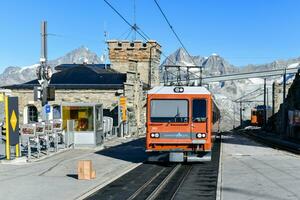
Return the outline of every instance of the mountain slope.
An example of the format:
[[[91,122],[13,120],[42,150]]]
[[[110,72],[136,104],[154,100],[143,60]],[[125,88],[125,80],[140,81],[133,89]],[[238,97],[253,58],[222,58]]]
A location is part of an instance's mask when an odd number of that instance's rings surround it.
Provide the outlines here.
[[[33,64],[33,65],[21,67],[15,66],[11,66],[6,68],[2,74],[0,74],[0,86],[15,84],[23,83],[32,80],[36,79],[36,68],[40,65],[38,64]],[[84,48],[83,46],[76,49],[57,59],[48,61],[48,63],[53,69],[54,71],[54,67],[60,64],[62,64],[83,63],[84,61],[88,61],[88,63],[96,63],[94,64],[102,63],[100,58],[96,54],[85,47]]]
[[[241,72],[259,71],[266,70],[277,69],[287,67],[297,67],[300,62],[300,57],[294,59],[275,61],[270,63],[259,65],[250,65],[240,68],[233,65],[217,54],[213,54],[207,57],[199,56],[192,56],[192,59],[181,47],[165,59],[160,67],[162,80],[166,75],[164,71],[164,65],[170,65],[193,66],[196,64],[198,66],[203,66],[203,76],[211,76],[218,75]],[[209,88],[215,96],[217,104],[220,105],[222,118],[221,123],[221,130],[231,130],[234,124],[239,125],[239,105],[233,101],[263,87],[264,80],[261,78],[253,78],[251,79],[247,79],[235,81],[230,81],[219,83],[213,83],[209,84]],[[262,103],[263,98],[261,89],[254,95],[247,96],[247,99],[255,102],[244,103],[243,105],[245,109],[244,114],[245,119],[249,118],[251,108]],[[177,70],[176,68],[170,69],[168,75],[170,80],[172,80],[172,76],[176,81]],[[273,81],[282,82],[282,77],[268,77],[267,85],[271,85]],[[194,69],[193,74],[189,76],[192,78],[197,78],[200,73],[200,69]],[[183,67],[181,71],[181,80],[185,80],[186,74],[186,69]],[[288,81],[292,81],[294,76],[288,76]],[[271,99],[271,92],[269,92],[269,99]]]

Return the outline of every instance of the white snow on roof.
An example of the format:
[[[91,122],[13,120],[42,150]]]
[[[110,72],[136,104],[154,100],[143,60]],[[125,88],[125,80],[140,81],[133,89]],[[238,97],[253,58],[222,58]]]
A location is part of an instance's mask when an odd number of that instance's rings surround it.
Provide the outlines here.
[[[148,94],[211,94],[205,87],[191,86],[190,87],[186,86],[157,86],[152,89],[148,91]],[[184,92],[182,93],[175,93],[174,90],[175,87],[182,87],[184,88]]]

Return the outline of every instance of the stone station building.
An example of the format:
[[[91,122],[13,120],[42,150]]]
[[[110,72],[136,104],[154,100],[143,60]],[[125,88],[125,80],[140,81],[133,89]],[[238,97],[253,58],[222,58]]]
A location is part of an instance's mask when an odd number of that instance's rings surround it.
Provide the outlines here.
[[[113,114],[118,106],[120,96],[126,96],[127,118],[127,122],[130,135],[141,135],[145,133],[145,115],[146,91],[152,87],[159,84],[159,70],[161,47],[156,41],[149,41],[145,43],[138,41],[123,41],[111,40],[106,43],[108,43],[110,63],[109,65],[99,64],[64,64],[56,67],[57,72],[51,77],[50,86],[55,86],[55,101],[49,102],[51,109],[50,118],[56,118],[60,116],[58,109],[62,103],[73,103],[77,102],[102,104],[106,112]],[[11,90],[13,96],[19,97],[20,122],[24,124],[42,120],[40,114],[42,110],[41,103],[34,100],[33,87],[39,85],[37,80],[33,80],[22,84],[6,86],[3,88]]]

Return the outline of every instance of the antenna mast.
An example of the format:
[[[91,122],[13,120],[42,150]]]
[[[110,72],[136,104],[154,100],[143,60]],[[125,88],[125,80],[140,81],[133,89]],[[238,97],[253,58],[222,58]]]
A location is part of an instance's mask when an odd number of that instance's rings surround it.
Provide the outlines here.
[[[136,18],[136,0],[133,0],[133,19],[134,23],[132,27],[132,28],[134,32],[133,36],[133,40],[136,40],[136,33],[137,29]]]
[[[107,69],[107,59],[108,55],[107,46],[106,48],[107,42],[108,32],[106,30],[106,24],[104,21],[104,56],[103,54],[104,58],[105,69]]]

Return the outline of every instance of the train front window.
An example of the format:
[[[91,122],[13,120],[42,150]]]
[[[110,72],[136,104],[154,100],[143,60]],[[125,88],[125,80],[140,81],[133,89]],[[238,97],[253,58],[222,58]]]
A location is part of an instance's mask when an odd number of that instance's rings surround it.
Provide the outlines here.
[[[193,101],[193,105],[192,118],[193,122],[205,122],[206,120],[207,115],[206,117],[207,110],[206,112],[207,109],[206,102],[206,100],[205,99],[194,99]]]
[[[151,100],[151,105],[150,114],[151,122],[188,122],[188,101],[186,100],[178,100],[166,99],[164,100]]]

